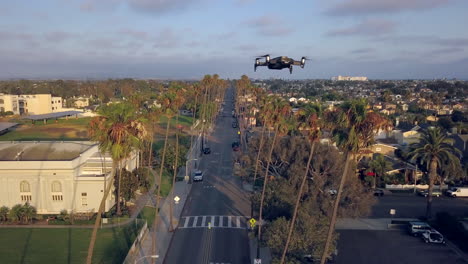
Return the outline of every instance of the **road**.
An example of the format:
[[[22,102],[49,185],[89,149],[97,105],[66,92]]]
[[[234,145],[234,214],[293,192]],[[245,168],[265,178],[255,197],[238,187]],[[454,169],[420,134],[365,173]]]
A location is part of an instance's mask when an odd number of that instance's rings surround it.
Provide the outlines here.
[[[390,209],[396,209],[396,213],[395,217],[400,218],[417,218],[425,215],[426,205],[426,198],[412,194],[389,194],[382,197],[378,197],[378,202],[372,209],[371,218],[389,218],[390,214],[389,213]],[[433,197],[433,201],[432,208],[434,217],[437,212],[448,212],[456,216],[468,217],[468,198],[453,198],[444,196],[442,197]]]
[[[203,155],[198,167],[205,172],[203,182],[194,182],[191,192],[182,212],[182,216],[166,256],[164,263],[171,264],[241,264],[250,263],[247,223],[250,212],[249,194],[242,189],[242,183],[238,177],[233,176],[233,152],[230,144],[237,139],[237,130],[231,127],[232,121],[231,112],[233,108],[233,102],[232,87],[226,91],[224,110],[218,118],[213,131],[209,138],[209,145],[211,149],[211,154]]]

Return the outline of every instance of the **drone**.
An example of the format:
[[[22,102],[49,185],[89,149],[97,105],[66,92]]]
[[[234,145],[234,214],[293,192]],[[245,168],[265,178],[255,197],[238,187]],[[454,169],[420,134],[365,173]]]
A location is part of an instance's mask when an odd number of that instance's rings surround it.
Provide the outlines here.
[[[305,63],[308,58],[306,57],[302,57],[300,61],[297,61],[293,59],[286,56],[282,56],[271,59],[269,54],[265,54],[267,55],[258,56],[255,60],[254,67],[254,72],[258,66],[267,66],[269,69],[280,70],[288,67],[290,72],[292,75],[293,65],[298,66],[302,68],[304,68]],[[264,62],[259,61],[263,58],[265,58]]]

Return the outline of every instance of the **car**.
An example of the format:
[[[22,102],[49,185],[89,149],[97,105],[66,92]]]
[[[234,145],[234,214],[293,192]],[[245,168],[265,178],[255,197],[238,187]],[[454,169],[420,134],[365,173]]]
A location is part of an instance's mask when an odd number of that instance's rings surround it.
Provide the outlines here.
[[[414,236],[418,236],[427,231],[433,231],[433,228],[427,223],[425,222],[413,221],[408,223],[408,230],[409,234]]]
[[[441,244],[445,244],[445,241],[443,236],[438,232],[434,230],[430,230],[432,231],[426,231],[421,234],[422,239],[427,243],[434,243]]]
[[[233,141],[232,146],[233,151],[239,151],[240,149],[240,143],[238,142],[234,142]]]
[[[373,192],[374,196],[382,196],[384,195],[384,191],[381,189],[373,189]]]
[[[439,190],[433,190],[432,195],[433,196],[438,197],[442,196],[442,192]],[[418,194],[422,196],[427,197],[428,195],[428,190],[420,190],[422,191],[418,191]]]
[[[232,122],[232,128],[237,128],[238,125],[237,122],[233,121],[235,122]]]
[[[203,181],[203,172],[200,170],[196,170],[193,175],[193,179],[194,183],[196,181]]]
[[[203,153],[206,154],[210,154],[211,153],[211,149],[209,147],[205,147],[203,150]]]

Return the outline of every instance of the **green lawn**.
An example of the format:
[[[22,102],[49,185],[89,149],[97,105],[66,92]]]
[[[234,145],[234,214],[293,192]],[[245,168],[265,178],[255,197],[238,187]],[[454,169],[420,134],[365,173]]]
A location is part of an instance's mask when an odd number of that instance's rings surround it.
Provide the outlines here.
[[[0,228],[0,255],[1,263],[36,263],[40,264],[45,263],[75,263],[80,264],[85,263],[92,229],[73,229],[69,228],[51,229],[27,228]],[[93,263],[122,263],[128,252],[136,236],[136,228],[134,224],[130,224],[124,227],[104,229],[100,229],[93,256]]]
[[[149,207],[144,207],[140,213],[139,217],[147,221],[148,225],[148,227],[151,227],[153,223],[155,214],[155,208]]]

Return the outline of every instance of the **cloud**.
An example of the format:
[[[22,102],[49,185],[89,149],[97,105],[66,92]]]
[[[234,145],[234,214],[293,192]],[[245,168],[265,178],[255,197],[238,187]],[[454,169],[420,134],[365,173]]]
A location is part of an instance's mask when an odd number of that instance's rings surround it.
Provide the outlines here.
[[[332,16],[341,16],[364,15],[372,14],[395,13],[406,11],[416,11],[436,8],[450,4],[454,0],[344,0],[328,9],[325,13]]]
[[[33,41],[34,37],[32,34],[26,33],[20,33],[8,31],[0,31],[0,39],[2,39],[2,41],[13,40]]]
[[[181,40],[179,36],[171,29],[170,28],[166,28],[159,32],[159,33],[153,46],[155,48],[165,48],[163,49],[178,47]]]
[[[193,4],[198,0],[127,0],[127,5],[132,8],[138,11],[155,14],[160,14],[165,13],[171,11],[178,11],[184,9],[188,6]]]
[[[464,50],[463,48],[454,47],[452,48],[445,48],[437,49],[430,51],[430,54],[433,55],[444,55],[456,53],[461,52],[465,51]]]
[[[49,32],[44,34],[44,37],[47,41],[52,42],[61,42],[69,39],[75,36],[74,34],[66,32],[60,31],[57,31],[53,32]]]
[[[419,45],[434,45],[448,47],[468,47],[468,38],[444,38],[436,36],[422,35],[401,35],[397,36],[378,36],[372,40],[382,42],[393,44],[399,44],[403,43],[407,44],[407,45],[411,43]]]
[[[356,49],[351,51],[351,53],[356,54],[366,54],[374,52],[376,50],[373,48],[359,48],[361,49]]]
[[[373,20],[367,20],[360,23],[354,26],[349,27],[330,31],[326,34],[329,36],[341,36],[362,35],[366,35],[371,36],[388,34],[394,31],[396,26],[394,22],[383,20],[371,19]]]
[[[249,4],[255,2],[255,0],[236,0],[235,3],[237,5],[241,5],[241,6]]]
[[[241,23],[250,27],[256,29],[256,33],[265,36],[284,36],[290,34],[295,31],[291,28],[284,26],[284,22],[277,18],[265,15],[260,17],[247,20]]]
[[[146,40],[150,37],[149,36],[148,32],[141,31],[130,29],[125,28],[117,32],[117,33],[127,35],[133,38],[141,40]]]

